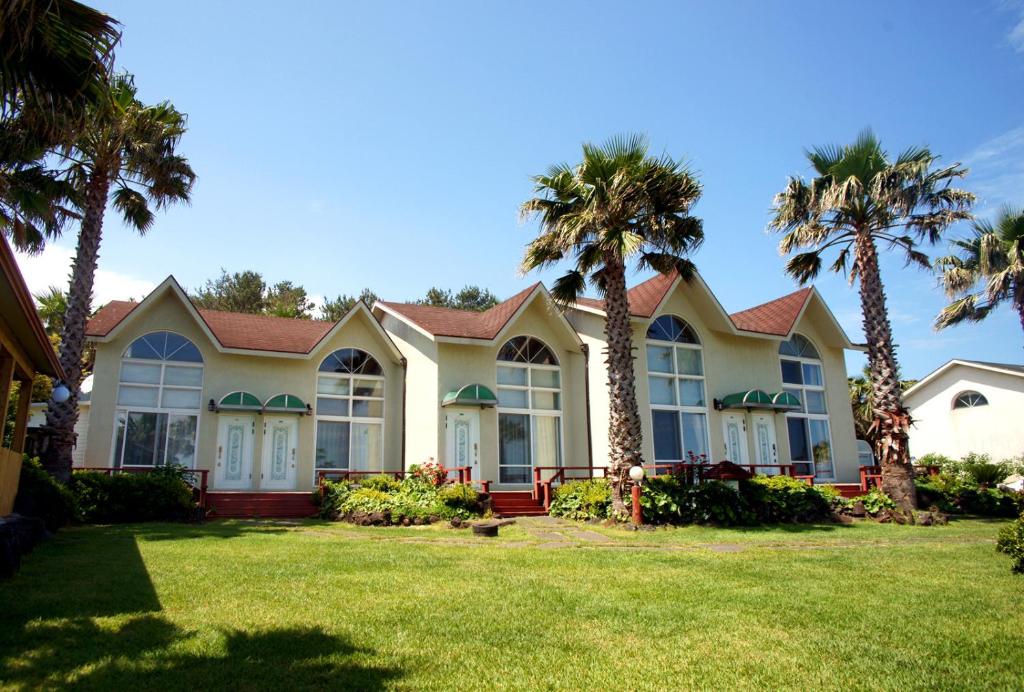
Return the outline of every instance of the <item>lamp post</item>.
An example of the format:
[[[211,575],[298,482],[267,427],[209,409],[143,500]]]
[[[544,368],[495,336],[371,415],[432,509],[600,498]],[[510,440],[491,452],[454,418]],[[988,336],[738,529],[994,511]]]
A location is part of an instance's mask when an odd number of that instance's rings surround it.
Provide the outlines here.
[[[629,471],[629,476],[633,483],[631,489],[632,513],[632,521],[634,525],[642,525],[643,521],[641,503],[641,485],[645,475],[645,469],[640,465],[633,465]]]

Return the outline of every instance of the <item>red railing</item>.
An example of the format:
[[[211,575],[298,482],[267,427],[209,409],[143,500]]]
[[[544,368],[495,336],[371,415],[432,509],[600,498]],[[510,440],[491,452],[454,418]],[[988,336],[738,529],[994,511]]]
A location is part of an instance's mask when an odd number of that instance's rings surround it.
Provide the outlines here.
[[[860,484],[860,490],[865,493],[869,491],[872,485],[881,489],[881,466],[859,466]]]
[[[185,469],[183,473],[187,482],[193,489],[198,507],[205,512],[207,505],[208,475],[210,470],[202,469]],[[110,467],[73,467],[72,472],[92,472],[110,475],[117,473],[148,473],[156,469],[165,467],[139,466],[125,466],[116,468]]]
[[[355,477],[381,475],[389,475],[400,480],[408,475],[406,470],[378,470],[374,471],[366,470],[338,469],[318,469],[317,474],[317,488],[321,489],[325,481],[329,480],[327,476],[333,476],[340,480],[347,480]],[[444,468],[448,481],[453,481],[458,484],[471,485],[480,485],[481,491],[485,493],[489,492],[490,481],[472,480],[472,467],[458,467]],[[455,477],[451,478],[454,472]]]

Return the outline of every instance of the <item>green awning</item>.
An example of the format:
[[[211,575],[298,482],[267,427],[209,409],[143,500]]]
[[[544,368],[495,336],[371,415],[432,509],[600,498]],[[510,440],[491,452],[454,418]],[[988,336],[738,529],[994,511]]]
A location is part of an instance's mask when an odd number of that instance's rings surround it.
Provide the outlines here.
[[[498,402],[496,397],[492,391],[486,386],[478,384],[470,384],[449,392],[443,398],[442,403],[442,407],[459,405],[470,406],[491,407],[496,406]]]
[[[773,408],[772,397],[764,391],[757,389],[734,393],[723,397],[721,401],[722,408]]]
[[[248,392],[242,391],[236,391],[223,396],[218,405],[218,410],[241,411],[258,411],[262,410],[263,406],[258,398],[254,395]]]
[[[289,394],[279,394],[268,399],[262,407],[265,412],[295,413],[300,414],[304,414],[308,413],[306,404],[299,397]]]
[[[774,408],[783,409],[801,409],[801,403],[799,398],[792,394],[787,392],[779,392],[772,395],[772,404]]]

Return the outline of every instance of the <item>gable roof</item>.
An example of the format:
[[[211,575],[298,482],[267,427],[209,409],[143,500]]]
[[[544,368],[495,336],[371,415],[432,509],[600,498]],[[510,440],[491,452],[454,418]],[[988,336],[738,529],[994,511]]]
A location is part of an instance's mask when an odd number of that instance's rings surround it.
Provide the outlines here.
[[[401,360],[401,354],[365,305],[359,301],[339,322],[288,318],[202,309],[197,309],[172,276],[167,279],[140,303],[128,301],[112,301],[98,311],[86,324],[86,336],[99,341],[109,340],[135,316],[160,295],[169,291],[179,299],[218,349],[225,352],[252,353],[269,355],[308,356],[356,314],[363,312],[383,339],[396,360]]]
[[[650,318],[654,313],[671,290],[679,276],[677,272],[673,271],[668,274],[657,274],[653,277],[627,290],[627,297],[630,308],[630,314],[635,317]],[[579,297],[576,304],[587,307],[603,312],[605,308],[605,300],[585,297]]]
[[[781,336],[788,336],[802,313],[805,306],[810,299],[814,289],[808,287],[756,306],[734,313],[730,314],[730,318],[738,330]]]
[[[506,300],[482,312],[459,310],[449,308],[394,302],[379,301],[374,305],[412,323],[434,336],[487,340],[494,339],[540,285],[536,283]]]
[[[999,363],[983,361],[977,361],[962,359],[952,359],[924,377],[910,387],[903,394],[904,398],[916,392],[926,384],[953,367],[960,366],[1001,373],[1012,376],[1024,377],[1024,365]]]

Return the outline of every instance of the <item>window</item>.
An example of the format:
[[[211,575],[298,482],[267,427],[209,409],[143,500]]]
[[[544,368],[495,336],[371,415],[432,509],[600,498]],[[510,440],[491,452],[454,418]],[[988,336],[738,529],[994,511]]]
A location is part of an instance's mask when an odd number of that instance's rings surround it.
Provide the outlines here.
[[[708,456],[707,411],[701,344],[692,328],[676,316],[666,315],[658,318],[651,324],[647,332],[646,348],[649,394],[654,435],[654,456],[656,462],[687,462],[692,457]]]
[[[194,468],[198,418],[202,400],[203,360],[198,348],[185,337],[171,332],[162,331],[148,334],[133,341],[122,358],[115,414],[115,436],[113,453],[113,467],[178,465]]]
[[[316,469],[380,470],[383,466],[382,430],[384,418],[385,380],[382,368],[370,354],[358,349],[344,348],[329,354],[320,365],[317,380],[316,419]]]
[[[497,381],[499,447],[499,483],[531,483],[533,467],[550,467],[561,466],[561,403],[560,368],[554,354],[545,344],[531,337],[519,336],[508,341],[498,352]]]
[[[830,480],[834,478],[834,472],[824,378],[820,355],[811,342],[801,335],[795,334],[792,339],[781,344],[779,349],[782,380],[785,391],[795,396],[801,403],[800,410],[786,412],[791,461],[800,475],[814,475],[817,480]]]
[[[974,391],[963,391],[954,398],[953,409],[971,408],[989,405],[987,400],[981,393]]]

